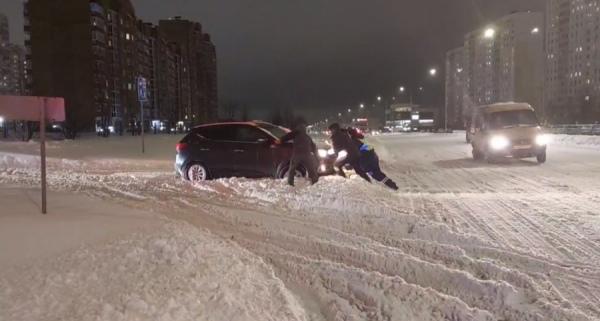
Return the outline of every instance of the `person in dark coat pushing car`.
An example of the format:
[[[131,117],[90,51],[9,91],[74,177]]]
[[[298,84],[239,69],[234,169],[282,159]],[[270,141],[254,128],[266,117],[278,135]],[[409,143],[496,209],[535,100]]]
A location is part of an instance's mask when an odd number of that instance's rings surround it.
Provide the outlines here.
[[[335,123],[329,126],[329,130],[331,131],[331,139],[334,151],[339,159],[335,165],[338,168],[338,172],[340,176],[346,177],[343,168],[346,164],[351,165],[357,174],[368,182],[372,182],[370,178],[362,168],[360,161],[360,152],[358,146],[355,144],[347,131],[342,129],[339,124]],[[346,155],[345,158],[339,155],[345,150]]]
[[[293,149],[288,178],[288,184],[294,187],[294,181],[297,169],[301,167],[306,170],[313,185],[318,182],[319,177],[318,172],[318,167],[319,165],[317,148],[311,137],[307,133],[306,122],[302,120],[298,120],[294,130],[280,139],[282,143],[290,141],[293,141]]]
[[[396,183],[391,179],[381,170],[379,157],[372,146],[368,145],[363,142],[364,136],[361,132],[356,129],[352,128],[348,128],[347,131],[354,142],[358,147],[360,151],[360,163],[364,171],[365,171],[373,178],[378,181],[382,183],[391,189],[396,191],[399,189]]]

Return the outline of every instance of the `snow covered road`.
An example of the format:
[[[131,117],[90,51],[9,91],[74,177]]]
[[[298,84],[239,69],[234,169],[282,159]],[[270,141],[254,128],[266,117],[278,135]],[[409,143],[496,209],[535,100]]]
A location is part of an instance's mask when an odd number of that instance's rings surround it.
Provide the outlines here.
[[[460,134],[444,135],[414,134],[375,137],[372,141],[384,162],[383,168],[400,185],[400,192],[389,191],[378,185],[368,185],[359,179],[325,178],[315,186],[301,185],[295,189],[285,185],[283,181],[236,179],[219,180],[194,187],[173,177],[170,149],[165,151],[165,158],[148,162],[121,158],[112,160],[66,159],[70,153],[57,153],[63,158],[50,160],[50,184],[56,189],[81,192],[142,210],[158,212],[233,241],[264,261],[301,304],[305,314],[298,313],[288,319],[344,320],[600,320],[600,157],[600,149],[576,147],[569,144],[550,146],[548,163],[540,166],[532,161],[509,160],[495,165],[471,161],[469,148]],[[36,165],[28,155],[3,153],[0,145],[0,185],[31,185],[37,183]]]

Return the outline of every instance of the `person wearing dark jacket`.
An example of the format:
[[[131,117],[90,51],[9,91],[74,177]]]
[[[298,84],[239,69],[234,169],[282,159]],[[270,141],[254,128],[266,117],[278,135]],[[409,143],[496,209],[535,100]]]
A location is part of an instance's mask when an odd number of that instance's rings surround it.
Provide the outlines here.
[[[346,157],[342,160],[338,161],[335,165],[338,169],[338,174],[346,178],[343,168],[347,163],[352,166],[357,174],[368,182],[372,182],[370,178],[361,167],[360,162],[360,153],[359,149],[346,130],[342,130],[339,124],[335,123],[328,128],[331,132],[331,139],[334,151],[337,156],[344,150],[346,153]]]
[[[358,147],[361,155],[360,158],[360,163],[364,171],[365,171],[374,179],[384,184],[393,190],[397,190],[399,189],[396,183],[392,180],[384,173],[382,171],[380,167],[380,161],[378,156],[373,147],[366,144],[362,141],[364,139],[364,135],[357,130],[353,128],[348,128],[347,132],[348,132],[353,141]]]
[[[307,172],[312,184],[317,183],[319,178],[318,171],[318,154],[316,146],[311,137],[306,133],[306,124],[300,121],[294,130],[281,138],[281,142],[293,141],[293,148],[288,179],[288,184],[294,187],[294,182],[296,171],[299,167],[303,167]]]

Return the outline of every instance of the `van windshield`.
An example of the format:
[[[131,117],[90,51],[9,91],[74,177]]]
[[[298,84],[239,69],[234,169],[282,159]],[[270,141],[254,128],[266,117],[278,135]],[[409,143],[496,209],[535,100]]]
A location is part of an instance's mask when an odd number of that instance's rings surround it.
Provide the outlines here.
[[[529,127],[538,126],[538,122],[536,116],[534,112],[530,110],[515,110],[513,111],[496,112],[487,115],[487,123],[490,129],[499,129],[515,127]]]

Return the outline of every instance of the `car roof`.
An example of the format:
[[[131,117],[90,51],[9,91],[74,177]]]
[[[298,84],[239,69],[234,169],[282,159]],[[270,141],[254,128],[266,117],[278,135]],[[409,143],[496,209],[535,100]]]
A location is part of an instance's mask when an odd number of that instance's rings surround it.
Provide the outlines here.
[[[230,121],[228,122],[218,122],[200,125],[194,127],[193,129],[198,129],[216,126],[231,125],[245,125],[257,127],[261,125],[270,125],[274,126],[279,127],[279,126],[266,122],[262,121]]]
[[[506,103],[500,103],[483,106],[478,107],[478,111],[482,113],[491,113],[511,111],[526,110],[534,111],[533,107],[526,103],[520,103],[508,102]]]
[[[257,124],[253,122],[246,122],[242,121],[238,122],[233,121],[231,122],[220,122],[205,124],[199,125],[194,127],[194,129],[199,129],[209,127],[227,125],[244,125],[257,126]]]

